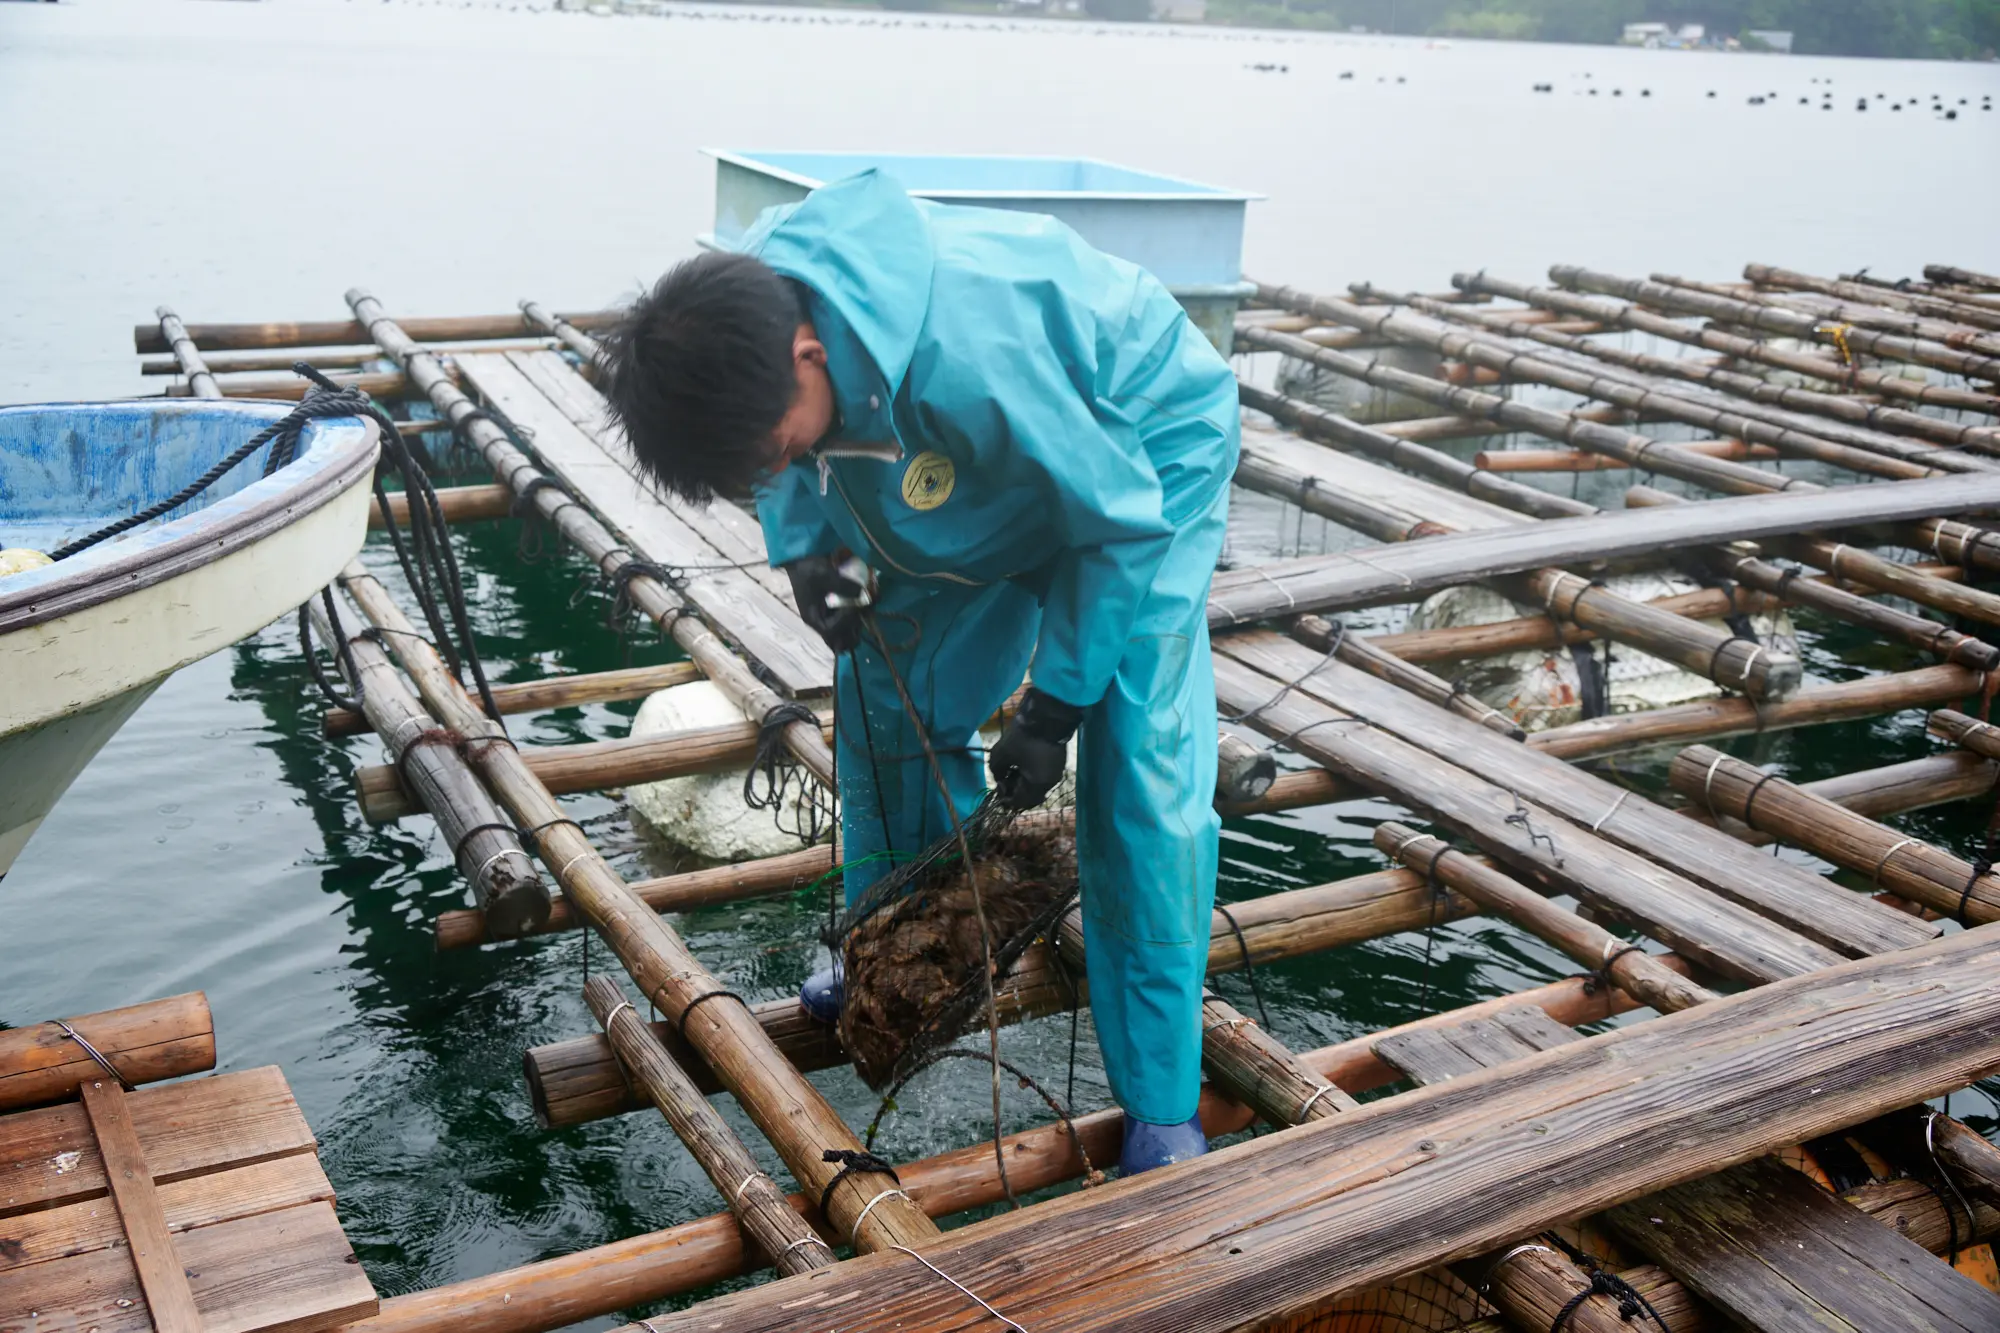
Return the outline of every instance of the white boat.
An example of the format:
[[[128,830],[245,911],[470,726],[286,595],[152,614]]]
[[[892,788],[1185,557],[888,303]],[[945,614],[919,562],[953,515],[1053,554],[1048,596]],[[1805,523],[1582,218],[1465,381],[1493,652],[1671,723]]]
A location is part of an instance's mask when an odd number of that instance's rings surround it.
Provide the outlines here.
[[[265,476],[270,447],[259,448],[194,498],[131,530],[60,559],[0,577],[0,875],[4,875],[56,801],[104,744],[171,672],[257,632],[330,582],[364,540],[379,428],[372,419],[349,417],[307,422],[291,460]],[[288,404],[153,400],[0,408],[0,548],[49,553],[175,495],[288,412]]]

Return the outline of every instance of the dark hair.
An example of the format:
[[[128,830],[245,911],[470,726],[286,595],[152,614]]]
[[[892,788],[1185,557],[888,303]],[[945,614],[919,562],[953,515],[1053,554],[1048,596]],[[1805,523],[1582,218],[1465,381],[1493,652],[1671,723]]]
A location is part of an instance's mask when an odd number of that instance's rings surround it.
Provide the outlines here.
[[[745,491],[760,477],[768,439],[794,399],[797,383],[792,359],[793,335],[803,316],[801,299],[790,283],[754,256],[710,251],[672,268],[601,341],[597,375],[613,420],[624,428],[638,462],[660,484],[691,501],[706,502],[718,493]]]

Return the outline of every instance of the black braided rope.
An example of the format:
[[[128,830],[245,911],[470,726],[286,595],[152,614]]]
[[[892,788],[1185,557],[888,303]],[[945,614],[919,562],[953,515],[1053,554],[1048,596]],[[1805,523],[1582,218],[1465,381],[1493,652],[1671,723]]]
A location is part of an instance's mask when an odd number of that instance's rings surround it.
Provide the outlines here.
[[[1272,1027],[1261,991],[1251,954],[1243,931],[1230,909],[1221,903],[1215,903],[1214,910],[1223,916],[1237,942],[1242,960],[1244,973],[1248,981],[1261,1023],[1268,1032]]]
[[[716,989],[698,996],[684,1007],[676,1021],[676,1028],[684,1042],[687,1038],[687,1026],[690,1017],[699,1006],[708,1001],[719,998],[733,999],[748,1008],[748,1001],[735,992],[724,989]]]
[[[833,1190],[851,1174],[857,1172],[885,1174],[900,1187],[901,1182],[893,1164],[865,1150],[825,1149],[822,1153],[822,1162],[842,1164],[841,1168],[826,1185],[819,1201],[820,1213],[828,1217],[828,1207]]]
[[[1561,1333],[1583,1302],[1596,1295],[1610,1296],[1618,1302],[1618,1312],[1621,1320],[1631,1322],[1643,1314],[1668,1333],[1672,1333],[1665,1321],[1637,1290],[1622,1278],[1601,1268],[1593,1268],[1590,1273],[1590,1287],[1572,1297],[1560,1310],[1550,1325],[1550,1333]]]

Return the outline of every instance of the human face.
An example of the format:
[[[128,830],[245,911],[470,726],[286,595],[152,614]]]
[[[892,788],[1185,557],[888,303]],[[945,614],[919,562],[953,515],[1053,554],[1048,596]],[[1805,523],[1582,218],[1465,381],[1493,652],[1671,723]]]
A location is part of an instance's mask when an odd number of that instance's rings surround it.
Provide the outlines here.
[[[824,438],[831,429],[835,415],[835,402],[827,365],[826,351],[809,322],[801,322],[794,334],[793,358],[796,386],[792,402],[770,436],[768,470],[775,474],[791,464]]]

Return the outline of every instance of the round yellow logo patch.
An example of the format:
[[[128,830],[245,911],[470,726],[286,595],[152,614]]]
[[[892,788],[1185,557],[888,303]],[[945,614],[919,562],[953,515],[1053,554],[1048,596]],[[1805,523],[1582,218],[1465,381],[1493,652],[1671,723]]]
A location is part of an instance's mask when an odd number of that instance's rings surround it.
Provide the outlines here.
[[[955,485],[955,469],[949,458],[935,451],[923,451],[911,461],[903,477],[901,491],[905,503],[917,510],[926,511],[939,507],[949,499]]]

